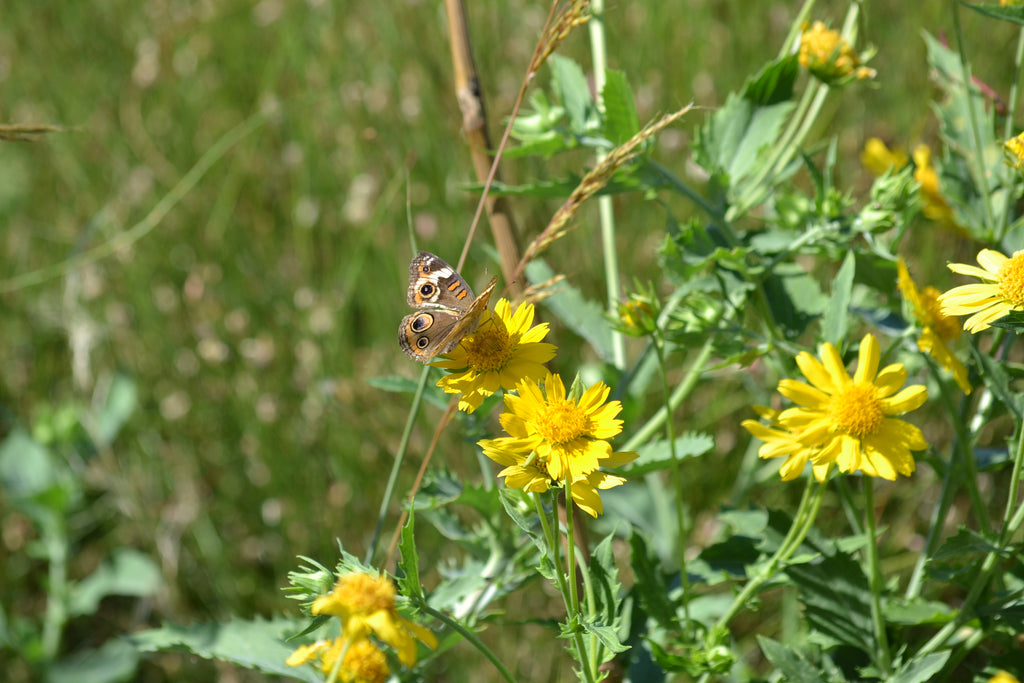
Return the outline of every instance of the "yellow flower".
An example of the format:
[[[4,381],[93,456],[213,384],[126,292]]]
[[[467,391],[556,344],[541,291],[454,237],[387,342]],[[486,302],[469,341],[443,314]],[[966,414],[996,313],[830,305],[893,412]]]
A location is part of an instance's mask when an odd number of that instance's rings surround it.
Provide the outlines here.
[[[323,673],[329,674],[333,671],[339,656],[344,656],[338,671],[338,679],[347,683],[384,683],[391,674],[384,653],[368,639],[346,645],[346,641],[342,637],[334,640],[326,639],[319,640],[310,645],[300,646],[286,661],[286,665],[295,667],[314,662]]]
[[[869,333],[861,342],[856,375],[850,377],[835,347],[828,343],[821,345],[821,362],[805,351],[796,357],[798,367],[811,384],[784,378],[778,385],[778,392],[798,405],[781,412],[776,418],[779,428],[767,433],[762,426],[751,433],[768,436],[762,457],[790,456],[785,465],[790,476],[802,457],[808,459],[816,468],[815,475],[822,479],[825,474],[817,468],[834,462],[843,473],[861,471],[866,475],[895,480],[897,474],[909,475],[916,469],[911,451],[925,449],[927,443],[918,427],[892,417],[914,410],[928,398],[924,385],[914,385],[900,390],[906,380],[906,370],[902,364],[892,364],[878,371],[880,357],[878,341]]]
[[[996,674],[989,679],[989,683],[1019,683],[1018,679],[1010,673],[1004,670],[999,670]],[[1005,0],[1002,4],[1006,4]]]
[[[1010,139],[1003,143],[1005,152],[1010,163],[1016,168],[1020,170],[1024,170],[1024,131],[1015,137]]]
[[[485,312],[480,325],[474,333],[468,336],[449,355],[447,359],[432,364],[452,372],[437,383],[447,393],[461,393],[459,409],[468,413],[475,411],[485,399],[500,389],[511,390],[523,379],[537,380],[544,376],[546,370],[543,364],[555,357],[555,345],[541,341],[548,332],[548,324],[544,323],[531,327],[534,319],[534,305],[528,304],[520,305],[513,314],[508,299],[500,299],[493,310]]]
[[[985,249],[978,254],[977,261],[983,268],[957,263],[948,264],[949,269],[960,274],[981,278],[984,283],[958,286],[940,295],[938,299],[944,315],[952,316],[972,314],[964,324],[964,329],[973,333],[988,329],[991,323],[1013,311],[1024,311],[1024,251],[1015,252],[1010,258],[995,250]]]
[[[967,368],[956,358],[948,344],[960,338],[961,330],[957,321],[941,312],[938,299],[940,295],[939,291],[933,287],[929,286],[920,291],[913,281],[902,257],[898,261],[898,287],[912,307],[915,317],[923,329],[917,343],[920,350],[930,355],[944,368],[952,373],[955,380],[965,394],[970,394],[972,389],[968,381]]]
[[[416,662],[416,639],[433,649],[437,646],[437,639],[431,631],[400,616],[395,606],[395,587],[388,578],[363,573],[353,573],[340,576],[332,592],[315,599],[311,610],[314,615],[338,616],[342,622],[342,636],[352,644],[365,640],[371,634],[396,650],[400,661],[408,667]]]
[[[903,150],[890,150],[882,140],[876,137],[872,137],[867,140],[860,157],[862,165],[866,168],[875,176],[881,176],[891,169],[901,169],[908,163],[909,159]]]
[[[822,81],[830,84],[842,82],[851,78],[862,79],[873,78],[876,74],[875,70],[861,65],[860,57],[838,31],[828,29],[821,21],[816,21],[810,29],[805,28],[801,37],[798,60],[800,64]]]
[[[535,381],[525,380],[516,386],[518,395],[506,394],[504,398],[506,411],[501,415],[501,424],[509,436],[479,441],[485,455],[505,467],[497,476],[505,478],[508,486],[534,492],[545,492],[549,486],[569,484],[574,502],[594,518],[604,510],[597,490],[611,488],[622,484],[625,480],[600,471],[599,467],[613,467],[628,463],[638,456],[632,452],[614,452],[607,440],[621,432],[622,421],[614,418],[622,409],[620,401],[605,403],[611,389],[601,382],[586,390],[578,401],[567,397],[561,377],[548,372],[544,380],[544,391]]]
[[[783,481],[793,480],[802,473],[813,452],[799,441],[798,434],[779,428],[778,418],[779,412],[763,406],[754,406],[754,410],[763,418],[768,421],[770,425],[765,425],[755,420],[746,420],[741,423],[753,436],[765,442],[759,449],[758,456],[764,459],[787,457],[780,468],[780,475]],[[815,479],[823,482],[832,463],[811,464]]]

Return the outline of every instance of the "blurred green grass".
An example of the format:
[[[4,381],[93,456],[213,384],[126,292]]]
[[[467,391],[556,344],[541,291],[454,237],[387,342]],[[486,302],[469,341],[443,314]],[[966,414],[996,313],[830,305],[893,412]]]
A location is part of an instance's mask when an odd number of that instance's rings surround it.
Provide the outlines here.
[[[395,327],[406,309],[407,209],[420,246],[455,260],[476,201],[463,187],[473,180],[452,89],[443,8],[438,2],[127,1],[7,3],[0,26],[0,122],[57,124],[68,129],[32,143],[0,143],[0,280],[46,267],[113,238],[139,222],[224,133],[258,111],[271,119],[229,151],[150,233],[128,248],[42,284],[0,294],[5,343],[0,346],[0,433],[68,401],[88,402],[112,372],[126,372],[140,387],[140,408],[108,457],[89,463],[86,473],[93,501],[76,570],[86,574],[112,547],[138,547],[158,560],[169,582],[165,596],[141,615],[113,606],[112,629],[291,611],[279,590],[298,553],[333,562],[336,536],[355,554],[364,553],[409,401],[371,388],[366,379],[391,373],[414,378],[420,370],[398,350]],[[611,66],[627,72],[644,120],[692,101],[713,108],[777,51],[797,3],[612,3],[607,20]],[[857,156],[865,138],[873,134],[906,146],[935,139],[921,28],[940,34],[950,25],[947,3],[867,7],[866,37],[877,46],[878,87],[851,88],[834,101],[824,133],[840,136],[842,185],[865,185]],[[547,6],[508,0],[470,7],[471,29],[494,133],[511,107]],[[664,216],[652,205],[627,196],[617,199],[626,279],[650,276]],[[2,548],[4,608],[13,613],[38,611],[38,596],[7,588],[39,586],[38,570],[5,512]],[[579,228],[547,256],[591,296],[600,297],[600,255],[586,210]],[[975,39],[974,72],[1004,93],[1010,36],[964,12],[965,33]],[[727,496],[732,469],[691,465],[697,513]],[[657,157],[681,173],[699,113],[661,140]],[[513,199],[513,208],[527,237],[546,223],[556,204]],[[476,476],[471,450],[449,431],[439,454],[450,466]],[[550,173],[533,160],[510,160],[504,170],[510,182]],[[413,437],[414,464],[428,442],[438,412],[427,409]],[[585,28],[570,38],[563,52],[589,65]],[[477,247],[465,274],[474,283],[494,267]],[[839,24],[845,3],[822,2],[814,16]],[[556,648],[541,679],[559,680],[566,663]],[[722,432],[740,454],[732,421],[690,426]],[[155,680],[181,672],[163,656],[148,670]],[[425,567],[443,557],[424,543]],[[405,490],[415,471],[411,463],[398,490]],[[735,405],[710,413],[727,420]],[[577,344],[556,330],[558,343]]]

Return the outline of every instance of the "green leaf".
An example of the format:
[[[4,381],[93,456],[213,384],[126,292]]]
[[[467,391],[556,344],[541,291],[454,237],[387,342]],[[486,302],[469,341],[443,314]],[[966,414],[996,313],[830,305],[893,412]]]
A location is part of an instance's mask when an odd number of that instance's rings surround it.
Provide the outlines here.
[[[908,626],[925,624],[934,625],[943,625],[955,618],[957,610],[942,602],[918,598],[910,600],[889,599],[884,604],[884,615],[887,622]]]
[[[788,566],[785,571],[797,586],[800,600],[805,606],[805,616],[813,628],[834,639],[870,654],[874,653],[875,641],[871,617],[870,594],[867,580],[859,564],[848,555],[838,553],[817,563]]]
[[[135,382],[128,376],[121,374],[116,374],[107,388],[104,402],[95,420],[94,429],[92,433],[98,448],[104,449],[110,446],[121,429],[133,413],[138,403],[138,394]]]
[[[368,379],[368,383],[375,388],[389,392],[415,395],[419,381],[398,376],[382,376]],[[427,403],[442,409],[447,408],[448,398],[437,390],[431,389],[429,385],[423,394],[423,398]]]
[[[812,660],[798,649],[763,636],[757,635],[757,642],[766,658],[773,665],[776,672],[788,683],[822,683],[845,680],[838,671],[834,671],[832,676],[826,676]]]
[[[761,107],[753,101],[732,93],[721,108],[712,115],[699,134],[696,146],[697,162],[711,173],[720,172],[726,174],[729,190],[729,195],[733,197],[733,190],[741,186],[743,181],[756,173],[763,158],[763,153],[772,143],[776,142],[794,107],[792,101],[785,101]]]
[[[57,484],[59,480],[59,472],[50,451],[21,428],[15,428],[0,444],[0,484],[8,496],[15,499],[27,499],[42,493]]]
[[[605,656],[598,658],[600,663],[608,661],[617,653],[630,649],[629,645],[624,645],[618,637],[616,628],[612,626],[599,624],[583,618],[580,623],[584,632],[596,637],[599,642],[606,651]]]
[[[616,145],[620,145],[630,139],[640,131],[640,124],[633,95],[624,72],[615,70],[606,70],[606,79],[602,94],[605,118],[604,125],[605,137]]]
[[[765,65],[760,72],[745,84],[743,94],[744,98],[760,106],[772,105],[792,99],[796,80],[799,73],[798,54],[790,54]]]
[[[112,638],[96,649],[79,650],[51,665],[46,672],[46,683],[115,683],[134,679],[140,658],[138,650],[127,641],[119,638]]]
[[[591,95],[587,79],[581,67],[573,60],[555,53],[549,57],[548,63],[552,71],[552,88],[560,102],[565,108],[571,132],[582,136],[597,120],[597,110]]]
[[[980,352],[976,344],[971,344],[970,349],[973,357],[980,368],[985,380],[985,384],[992,392],[994,396],[1010,410],[1018,423],[1024,414],[1024,407],[1022,403],[1024,399],[1021,394],[1012,390],[1010,386],[1010,379],[1002,364],[987,353]]]
[[[678,460],[673,460],[668,440],[659,440],[650,442],[637,450],[639,456],[628,468],[623,470],[623,475],[629,477],[635,477],[649,472],[662,470],[672,466]],[[713,437],[707,434],[694,432],[687,432],[677,437],[674,441],[676,452],[676,457],[680,460],[701,456],[712,450],[715,446]]]
[[[610,362],[613,357],[612,346],[613,329],[605,314],[604,309],[596,302],[584,298],[580,291],[564,282],[544,301],[544,305],[556,315],[571,330],[589,342],[592,347],[602,360]],[[528,278],[531,283],[545,282],[555,277],[555,273],[541,258],[531,262],[525,270]]]
[[[162,574],[156,563],[143,553],[129,548],[120,548],[91,574],[77,583],[70,594],[68,609],[71,617],[93,614],[104,597],[112,595],[142,597],[155,595],[163,585]]]
[[[290,635],[305,628],[306,620],[280,618],[249,620],[236,619],[220,623],[202,623],[185,626],[169,625],[132,634],[128,638],[141,652],[186,651],[207,659],[224,661],[263,672],[316,683],[323,680],[312,667],[289,667],[284,662],[295,648],[285,643]]]
[[[903,666],[888,680],[892,683],[923,683],[934,680],[934,676],[942,669],[952,652],[950,649],[926,655],[919,659],[912,659]]]
[[[642,607],[659,625],[669,629],[677,628],[678,622],[674,603],[670,602],[667,578],[657,557],[648,548],[648,544],[644,535],[634,527],[630,533],[629,540],[631,551],[631,565],[635,579],[633,591],[637,596]]]
[[[399,544],[400,558],[398,564],[401,575],[398,581],[401,594],[411,598],[419,599],[424,594],[420,580],[418,564],[418,553],[416,548],[414,530],[415,508],[408,510],[407,520],[402,529]]]
[[[826,309],[822,327],[823,340],[831,343],[838,348],[842,348],[849,327],[848,316],[852,293],[856,265],[856,260],[853,251],[849,251],[842,265],[832,282],[832,294],[829,307]]]
[[[1024,6],[1020,5],[1013,5],[1003,6],[990,4],[986,5],[979,5],[963,2],[963,5],[983,15],[1024,26]]]

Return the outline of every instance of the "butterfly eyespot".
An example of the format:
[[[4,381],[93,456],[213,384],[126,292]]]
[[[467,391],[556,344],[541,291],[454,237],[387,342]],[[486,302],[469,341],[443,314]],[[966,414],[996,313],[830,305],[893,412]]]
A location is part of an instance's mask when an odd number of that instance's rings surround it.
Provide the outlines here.
[[[416,342],[416,346],[420,349],[425,349],[429,344],[429,340],[425,337],[420,337]]]
[[[433,317],[427,314],[426,314],[415,317],[410,326],[413,332],[418,333],[422,332],[430,327],[433,322]]]
[[[425,297],[429,297],[433,295],[435,291],[435,287],[430,283],[426,283],[421,285],[419,291],[421,295]]]

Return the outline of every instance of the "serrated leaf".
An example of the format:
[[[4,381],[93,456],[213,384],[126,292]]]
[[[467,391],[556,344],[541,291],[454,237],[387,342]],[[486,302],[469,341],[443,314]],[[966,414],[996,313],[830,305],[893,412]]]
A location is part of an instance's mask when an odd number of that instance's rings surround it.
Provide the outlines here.
[[[250,620],[235,619],[227,622],[194,624],[187,626],[166,625],[162,627],[134,633],[127,637],[141,652],[151,652],[184,650],[206,659],[226,661],[243,667],[315,683],[323,679],[311,667],[289,667],[284,662],[295,648],[285,642],[291,634],[305,628],[306,620],[278,618],[270,620]]]
[[[849,325],[849,312],[856,266],[856,260],[853,251],[849,251],[842,265],[833,280],[831,291],[830,303],[825,312],[822,327],[823,340],[831,343],[837,348],[842,348]]]
[[[120,638],[112,638],[96,649],[78,650],[73,654],[59,660],[48,667],[46,674],[46,683],[114,683],[131,680],[136,676],[140,656],[138,650],[125,640]]]
[[[607,657],[601,658],[601,663],[610,660],[614,654],[628,650],[630,647],[622,643],[619,639],[615,628],[608,625],[602,625],[582,618],[580,625],[585,633],[595,636],[599,642],[608,653]]]
[[[153,560],[141,552],[127,548],[121,548],[114,551],[113,555],[92,573],[77,583],[71,592],[68,608],[70,616],[80,616],[94,613],[103,598],[112,595],[143,597],[154,595],[163,585],[162,573]]]
[[[823,683],[834,679],[826,678],[818,668],[805,655],[795,648],[763,636],[757,635],[757,642],[766,658],[787,683]]]
[[[838,553],[817,563],[788,566],[785,570],[798,588],[799,597],[805,608],[805,615],[813,628],[838,641],[870,654],[874,652],[875,642],[871,617],[870,594],[867,580],[859,564],[847,555]],[[835,615],[843,615],[843,619],[837,619]]]
[[[398,580],[401,594],[411,598],[420,598],[423,592],[419,576],[418,553],[416,548],[414,531],[415,509],[409,509],[407,520],[401,531],[399,546],[400,557],[398,564],[401,575]]]
[[[615,70],[607,70],[605,84],[602,90],[602,98],[604,110],[604,123],[605,137],[617,145],[621,145],[640,131],[640,124],[632,91],[629,86],[627,78],[624,72]]]
[[[637,450],[639,456],[628,468],[621,470],[624,476],[633,477],[670,467],[678,460],[673,459],[671,449],[667,440],[657,440],[647,444]],[[706,454],[714,448],[714,438],[707,434],[694,432],[688,432],[675,438],[674,442],[677,459],[681,460],[700,456]]]
[[[631,552],[631,566],[635,576],[634,591],[643,609],[661,626],[672,629],[678,627],[674,604],[669,600],[668,584],[659,559],[648,548],[648,544],[643,534],[634,527],[629,537]]]
[[[544,300],[544,305],[550,310],[569,328],[589,343],[602,360],[610,362],[613,357],[612,346],[613,330],[603,308],[595,302],[584,298],[579,290],[563,282],[551,295]],[[544,282],[556,277],[554,272],[542,259],[536,259],[527,266],[526,273],[530,282],[535,283]]]

